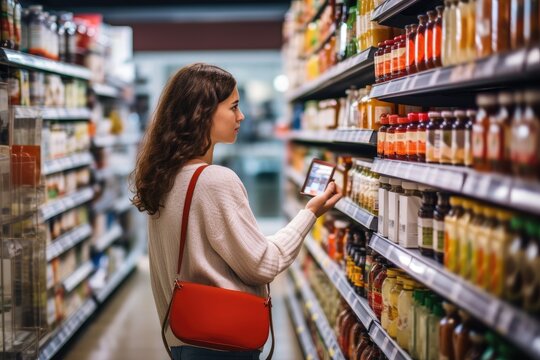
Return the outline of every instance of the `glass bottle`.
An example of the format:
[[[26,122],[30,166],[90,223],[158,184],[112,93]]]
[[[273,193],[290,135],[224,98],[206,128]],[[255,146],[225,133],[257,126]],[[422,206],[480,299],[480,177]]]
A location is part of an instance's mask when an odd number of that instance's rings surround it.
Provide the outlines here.
[[[406,46],[407,42],[406,39],[406,35],[402,35],[400,36],[399,37],[399,43],[397,49],[397,72],[395,76],[397,78],[403,77],[403,76],[407,75],[406,66],[407,61],[406,56]]]
[[[426,69],[425,60],[425,36],[427,21],[427,15],[419,15],[418,18],[419,22],[416,34],[415,43],[415,62],[416,68],[418,72],[422,71]]]
[[[390,291],[393,287],[395,285],[398,272],[396,268],[389,268],[386,273],[386,277],[382,285],[382,290],[383,308],[381,313],[381,317],[380,319],[382,328],[386,331],[388,331],[388,326],[389,316],[391,315],[390,310]]]
[[[475,119],[476,119],[477,113],[475,110],[467,110],[466,115],[467,115],[467,119],[464,126],[464,165],[467,167],[472,167],[474,163],[473,151],[472,138],[472,131]]]
[[[415,322],[416,330],[416,344],[415,346],[417,358],[419,360],[427,360],[429,343],[428,340],[428,317],[430,313],[433,302],[433,298],[431,293],[426,292],[423,298],[422,305],[418,310]]]
[[[355,314],[350,310],[349,310],[345,318],[343,319],[341,327],[339,330],[338,342],[341,348],[342,352],[345,352],[349,347],[349,343],[350,333],[352,328],[358,321]]]
[[[462,60],[458,57],[459,45],[457,41],[457,32],[459,31],[458,16],[458,0],[450,0],[450,6],[448,10],[449,14],[449,33],[447,39],[448,43],[447,60],[447,64],[443,63],[444,66],[456,64]]]
[[[523,302],[523,286],[524,284],[525,270],[524,266],[526,257],[526,251],[529,239],[527,237],[525,229],[525,222],[520,217],[513,217],[511,220],[510,226],[512,238],[508,251],[505,273],[505,289],[506,297],[509,301],[518,306],[521,306]]]
[[[523,38],[524,46],[529,46],[539,41],[540,35],[539,22],[540,24],[540,3],[536,0],[524,0],[524,5],[523,34]]]
[[[368,303],[369,305],[373,310],[374,306],[373,300],[374,296],[374,284],[376,277],[383,267],[382,260],[379,255],[374,255],[372,264],[369,271],[368,278]]]
[[[407,135],[408,117],[398,117],[398,125],[395,131],[395,147],[396,159],[401,160],[407,160],[407,153],[406,149],[407,141]]]
[[[477,286],[483,289],[487,289],[489,285],[489,279],[491,276],[494,269],[490,268],[488,256],[493,240],[492,232],[497,224],[496,217],[496,209],[489,207],[485,207],[482,209],[483,213],[483,221],[477,234],[476,244],[474,249],[473,266],[476,270],[476,276],[473,280]]]
[[[433,189],[423,187],[419,189],[422,193],[422,204],[418,212],[418,247],[423,256],[433,257],[433,218],[436,202],[436,195]]]
[[[40,56],[44,56],[46,55],[44,47],[45,33],[45,22],[43,14],[43,7],[40,5],[33,5],[29,7],[30,13],[28,20],[29,23],[28,28],[29,32],[28,51],[31,54]]]
[[[428,113],[419,113],[418,115],[419,123],[417,127],[417,137],[418,141],[417,152],[417,162],[426,162],[426,144],[427,140],[426,127],[429,121]]]
[[[389,126],[386,131],[385,144],[384,153],[386,158],[391,159],[396,159],[395,146],[395,131],[397,127],[398,119],[398,115],[389,115]]]
[[[471,347],[472,343],[470,338],[470,334],[472,330],[472,320],[469,314],[464,311],[460,310],[458,312],[461,321],[456,327],[454,331],[453,337],[454,353],[454,359],[464,359],[467,352]]]
[[[428,114],[430,120],[426,127],[426,163],[439,163],[440,157],[441,140],[440,137],[440,126],[443,120],[440,112],[434,111],[430,111]]]
[[[452,52],[452,47],[451,45],[454,38],[455,40],[455,14],[452,10],[452,0],[444,0],[444,9],[442,24],[442,37],[441,58],[441,62],[443,66],[449,66],[451,63]]]
[[[338,20],[338,25],[336,33],[336,63],[343,61],[346,57],[346,52],[348,41],[347,37],[348,29],[347,23],[348,17],[348,9],[346,3],[338,0],[338,4],[340,1],[342,5],[340,8],[341,10],[341,16]],[[336,14],[339,15],[339,12]]]
[[[392,67],[393,61],[392,54],[392,49],[394,45],[394,40],[386,40],[385,43],[384,60],[385,58],[384,69],[385,76],[384,81],[388,81],[392,79]]]
[[[406,70],[407,74],[412,74],[417,72],[415,60],[415,46],[416,36],[418,25],[416,24],[409,25],[409,30],[406,34]]]
[[[14,12],[13,17],[14,17],[13,21],[14,21],[13,27],[14,33],[13,35],[14,39],[14,49],[17,50],[21,49],[22,35],[22,13],[23,11],[22,6],[18,0],[14,0]]]
[[[441,114],[443,120],[440,125],[439,130],[439,142],[440,146],[439,155],[439,163],[448,165],[451,164],[452,156],[452,132],[453,126],[455,119],[454,115],[452,111],[443,111]]]
[[[371,345],[371,339],[368,334],[367,332],[362,332],[364,333],[361,333],[359,341],[357,346],[354,352],[354,357],[352,358],[356,360],[361,359],[362,354],[366,351],[364,350],[368,349]]]
[[[502,92],[498,94],[499,111],[494,115],[490,116],[487,138],[487,157],[490,164],[490,168],[494,171],[502,173],[510,173],[510,168],[511,124],[511,117],[514,112],[514,97],[512,93],[508,92]]]
[[[354,272],[354,287],[355,291],[359,296],[366,297],[366,285],[364,282],[364,273],[366,258],[366,251],[365,242],[360,246],[356,252],[354,259],[353,274]]]
[[[510,233],[510,220],[512,216],[509,212],[501,210],[496,210],[496,216],[497,222],[491,234],[491,240],[487,255],[488,269],[491,269],[488,284],[488,291],[496,296],[500,298],[505,298],[505,285],[506,261],[509,247],[512,239]]]
[[[525,311],[531,314],[540,314],[540,243],[540,228],[535,221],[530,220],[525,223],[527,236],[529,240],[528,245],[525,251],[525,267],[523,283],[523,303]]]
[[[441,318],[445,315],[440,301],[437,299],[433,301],[431,312],[428,316],[427,320],[428,332],[428,349],[427,360],[439,360],[440,336],[440,324]]]
[[[407,115],[409,124],[407,127],[406,138],[406,153],[408,161],[417,161],[418,135],[418,124],[419,118],[418,113],[410,113]]]
[[[398,300],[398,309],[397,332],[397,341],[401,348],[406,351],[410,351],[408,347],[411,335],[411,325],[412,321],[410,319],[412,315],[411,310],[413,299],[414,281],[410,279],[405,279],[403,283],[403,288],[399,295]]]
[[[447,215],[450,211],[451,207],[449,201],[449,195],[438,191],[437,196],[438,201],[434,211],[433,218],[433,243],[434,257],[440,264],[444,263],[444,253],[445,249],[444,242],[445,233],[444,220]]]
[[[401,186],[401,180],[393,178],[391,178],[390,181],[391,188],[389,192],[388,220],[388,239],[393,242],[398,243],[399,233],[399,216],[398,212],[399,208],[399,196],[405,192]]]
[[[473,202],[464,198],[462,201],[463,215],[458,218],[457,223],[457,244],[458,248],[457,253],[458,256],[457,261],[455,268],[458,274],[465,278],[468,278],[470,267],[469,261],[470,257],[468,238],[469,226],[473,218]]]
[[[489,171],[489,164],[487,160],[487,136],[490,116],[495,116],[497,109],[497,99],[495,95],[487,94],[481,94],[477,96],[477,104],[479,108],[472,130],[473,157],[474,159],[474,169],[481,171]]]
[[[457,166],[463,166],[465,163],[465,125],[468,119],[467,115],[465,110],[456,110],[453,115],[456,119],[452,125],[451,136],[451,164]]]
[[[407,348],[409,353],[412,358],[416,358],[416,349],[415,345],[416,341],[416,323],[415,325],[416,317],[416,313],[418,309],[419,305],[419,300],[420,294],[424,290],[419,289],[417,284],[415,284],[415,288],[413,291],[412,303],[411,304],[409,320],[410,321],[409,325],[410,333],[409,340]]]
[[[388,320],[388,335],[395,340],[397,339],[398,326],[398,301],[399,295],[403,288],[404,277],[398,275],[396,279],[395,285],[391,288],[390,293],[390,312]]]
[[[469,334],[471,346],[467,351],[464,360],[474,360],[481,359],[482,355],[486,348],[486,343],[484,335],[476,329],[473,329]]]
[[[536,90],[528,90],[524,93],[525,109],[521,118],[515,116],[512,122],[512,143],[515,147],[514,151],[514,157],[512,160],[513,168],[513,172],[520,177],[528,179],[539,179],[540,159],[539,153],[540,145],[540,91]]]
[[[359,343],[362,332],[365,332],[365,328],[361,322],[357,321],[356,321],[354,325],[352,327],[350,333],[348,344],[349,345],[348,349],[345,349],[344,354],[348,355],[348,359],[353,359],[354,353],[355,350]]]
[[[511,0],[510,3],[510,49],[516,49],[521,48],[524,44],[524,2],[527,0]]]
[[[377,136],[377,154],[379,158],[384,158],[385,156],[384,157],[385,151],[384,153],[386,137],[387,128],[388,130],[389,119],[388,115],[384,116],[381,116],[380,120],[381,124],[381,126],[378,131]]]
[[[431,10],[427,12],[427,22],[425,32],[424,45],[424,49],[425,67],[428,69],[432,68],[435,66],[433,62],[434,46],[434,28],[436,23],[437,17],[437,12],[435,11]]]
[[[455,360],[454,355],[453,336],[455,329],[459,324],[460,320],[457,311],[457,307],[450,303],[446,301],[442,303],[446,314],[447,315],[440,320],[439,347],[439,359]]]
[[[437,6],[436,8],[437,14],[434,27],[433,28],[433,46],[432,59],[433,67],[438,67],[442,66],[441,53],[442,55],[442,46],[443,42],[442,37],[443,28],[442,30],[444,7],[442,6]]]
[[[477,273],[479,269],[475,266],[475,261],[477,258],[478,243],[480,238],[480,233],[482,229],[482,226],[485,220],[484,215],[483,208],[479,203],[473,202],[472,208],[473,216],[471,221],[468,226],[466,240],[465,248],[460,249],[460,255],[462,255],[460,261],[461,274],[463,278],[465,278],[474,283],[477,277]]]
[[[492,44],[491,44],[493,53],[500,53],[510,49],[510,33],[508,30],[510,26],[510,0],[493,0],[492,5],[491,40]]]
[[[467,13],[468,9],[468,0],[459,0],[456,10],[456,52],[454,55],[454,63],[457,63],[465,61],[469,59],[467,44],[469,26],[468,22],[469,18]]]
[[[373,310],[379,321],[381,321],[382,312],[384,307],[384,302],[382,290],[383,284],[387,276],[387,269],[386,264],[381,262],[382,266],[380,270],[377,272],[372,289],[372,296]]]
[[[492,0],[476,0],[475,25],[476,31],[475,40],[477,52],[477,58],[487,57],[493,53],[491,44],[492,20],[492,10],[493,4]]]
[[[391,51],[391,75],[390,79],[394,79],[398,77],[399,67],[399,53],[398,51],[400,43],[400,36],[397,36],[393,38],[393,43]]]
[[[451,208],[448,214],[445,218],[445,223],[444,227],[445,231],[444,248],[444,266],[451,271],[458,274],[459,245],[457,223],[460,217],[464,215],[464,210],[462,206],[462,199],[458,197],[452,196],[450,199]]]
[[[375,83],[379,83],[384,81],[384,51],[385,45],[384,47],[384,42],[379,42],[377,50],[374,55],[375,75]]]

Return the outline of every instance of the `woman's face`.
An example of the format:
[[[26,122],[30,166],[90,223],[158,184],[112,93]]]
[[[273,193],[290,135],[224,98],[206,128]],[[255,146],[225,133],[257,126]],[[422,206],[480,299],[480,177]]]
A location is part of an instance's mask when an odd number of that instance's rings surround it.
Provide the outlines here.
[[[244,120],[244,116],[239,107],[239,94],[237,88],[235,88],[229,97],[218,105],[216,112],[214,114],[212,121],[211,137],[213,144],[220,143],[234,143],[238,134],[241,122]]]

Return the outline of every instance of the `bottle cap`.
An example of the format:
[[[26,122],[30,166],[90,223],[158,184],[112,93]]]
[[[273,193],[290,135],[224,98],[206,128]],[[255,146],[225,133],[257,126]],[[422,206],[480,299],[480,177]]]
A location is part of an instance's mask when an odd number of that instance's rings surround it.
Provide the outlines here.
[[[387,269],[387,277],[396,277],[398,273],[395,268],[391,268]]]
[[[334,225],[336,228],[343,229],[347,228],[349,225],[350,224],[346,221],[342,220],[335,220]]]
[[[506,92],[503,92],[499,93],[498,97],[498,101],[500,105],[504,106],[508,106],[513,104],[514,102],[514,97],[513,93],[504,91]]]
[[[528,104],[535,104],[540,102],[540,91],[531,89],[530,90],[526,90],[524,94],[524,101]]]
[[[429,121],[429,114],[427,113],[419,113],[418,115],[419,121],[424,122]]]
[[[492,94],[478,94],[476,100],[477,105],[481,107],[488,106],[492,106],[497,104],[497,99],[496,95]]]
[[[409,122],[408,117],[399,117],[398,119],[398,123],[401,124],[408,124]]]
[[[439,118],[441,117],[441,113],[437,111],[430,111],[429,113],[428,111],[428,115],[430,119],[435,118]]]
[[[468,117],[472,117],[475,118],[477,114],[477,111],[472,109],[468,109],[470,110],[467,110],[467,115]]]
[[[419,118],[418,113],[411,112],[413,113],[407,113],[407,117],[409,121],[410,122],[418,122]]]
[[[389,116],[387,115],[381,115],[380,119],[380,123],[383,125],[385,125],[389,124]]]
[[[454,112],[452,111],[442,111],[441,114],[442,117],[445,118],[453,118],[454,116]]]
[[[394,178],[390,178],[389,181],[390,185],[394,186],[401,185],[402,181],[400,179]]]
[[[408,190],[416,190],[418,189],[417,184],[413,182],[403,181],[401,186],[402,186],[403,189]]]
[[[453,114],[455,117],[460,118],[465,117],[467,116],[467,112],[464,110],[455,110]]]
[[[389,123],[392,124],[397,124],[398,119],[398,115],[392,114],[394,115],[390,115],[388,116],[389,120]]]
[[[381,183],[385,184],[389,184],[389,178],[386,176],[380,176],[379,181]]]

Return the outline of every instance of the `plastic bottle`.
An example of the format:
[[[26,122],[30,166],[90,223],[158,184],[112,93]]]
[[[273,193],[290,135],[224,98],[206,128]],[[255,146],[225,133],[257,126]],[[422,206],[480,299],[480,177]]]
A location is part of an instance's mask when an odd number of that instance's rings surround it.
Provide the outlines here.
[[[411,311],[411,307],[413,302],[414,281],[410,279],[405,279],[403,283],[403,288],[399,295],[398,300],[397,341],[400,347],[405,351],[409,351],[409,343],[411,335],[411,325],[412,321],[410,319],[412,315]]]
[[[427,21],[427,15],[419,15],[418,18],[419,22],[416,34],[415,43],[415,62],[416,68],[418,72],[422,71],[426,69],[425,60],[425,36]]]
[[[433,217],[436,201],[436,195],[434,190],[429,188],[421,187],[420,190],[422,193],[422,203],[418,213],[418,244],[419,250],[424,256],[433,257]]]
[[[487,136],[490,116],[495,116],[497,109],[497,99],[495,95],[487,94],[481,94],[477,96],[477,104],[479,108],[472,130],[473,157],[474,159],[474,169],[481,171],[488,171],[490,167],[487,158]]]
[[[504,283],[506,270],[506,260],[510,243],[512,239],[510,233],[510,220],[512,216],[509,212],[501,210],[496,210],[496,216],[497,222],[491,234],[491,239],[487,254],[488,264],[488,269],[490,269],[490,275],[488,279],[488,291],[500,298],[505,298],[505,294],[504,291],[505,287]]]
[[[418,141],[417,154],[417,162],[426,162],[426,148],[427,136],[426,129],[429,119],[428,113],[419,113],[418,115],[419,123],[417,127],[417,137]]]
[[[450,199],[451,210],[445,218],[445,234],[444,266],[451,271],[455,273],[459,273],[459,267],[458,263],[459,257],[459,251],[458,220],[463,216],[464,212],[462,199],[458,197],[452,196]]]
[[[492,6],[491,38],[492,44],[492,49],[493,53],[499,53],[510,49],[510,0],[494,0]]]
[[[382,285],[382,293],[383,307],[380,320],[382,328],[386,331],[388,331],[389,318],[391,315],[391,311],[390,292],[396,282],[398,273],[397,269],[393,268],[389,268],[386,273],[386,277]]]
[[[388,215],[388,239],[393,242],[398,243],[399,235],[399,195],[405,193],[401,185],[401,180],[393,178],[391,178],[390,181],[391,188],[389,192]]]
[[[434,111],[430,111],[428,115],[430,120],[426,127],[426,163],[439,163],[440,159],[441,137],[440,126],[443,120],[441,116],[440,112]]]

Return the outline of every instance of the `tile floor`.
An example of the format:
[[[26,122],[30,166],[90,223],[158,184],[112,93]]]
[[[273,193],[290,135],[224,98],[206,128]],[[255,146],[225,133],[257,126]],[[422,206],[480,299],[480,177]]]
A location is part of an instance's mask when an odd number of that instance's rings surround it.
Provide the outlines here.
[[[99,312],[75,338],[60,358],[68,360],[98,360],[167,359],[167,355],[163,347],[160,332],[161,331],[151,292],[148,260],[145,256],[140,262],[137,270],[109,300]],[[276,347],[273,359],[278,360],[294,360],[303,358],[302,353],[298,345],[292,324],[289,318],[284,299],[285,290],[285,272],[273,283],[272,290],[274,306],[273,311],[276,338]],[[270,234],[283,223],[272,221],[259,221],[263,233]],[[264,359],[268,350],[266,347],[260,359]]]

